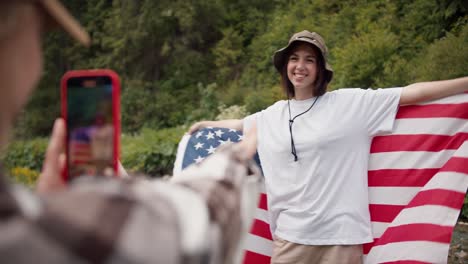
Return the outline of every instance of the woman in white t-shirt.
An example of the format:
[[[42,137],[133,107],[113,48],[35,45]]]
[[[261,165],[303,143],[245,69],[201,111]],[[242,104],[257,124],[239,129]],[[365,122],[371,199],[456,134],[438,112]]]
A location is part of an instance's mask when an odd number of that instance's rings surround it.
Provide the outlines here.
[[[327,48],[323,39],[319,34],[305,30],[292,35],[287,46],[275,52],[273,62],[281,77],[288,100],[281,100],[266,109],[246,117],[242,120],[202,121],[195,123],[189,130],[189,134],[203,127],[226,127],[244,131],[248,137],[255,138],[256,146],[252,146],[252,151],[257,149],[265,178],[270,225],[274,240],[272,263],[362,263],[362,244],[373,241],[368,206],[367,170],[372,138],[379,134],[391,132],[398,106],[404,104],[412,104],[460,93],[468,89],[468,78],[414,84],[401,88],[377,89],[342,89],[326,93],[327,86],[333,76],[333,70],[327,62]]]

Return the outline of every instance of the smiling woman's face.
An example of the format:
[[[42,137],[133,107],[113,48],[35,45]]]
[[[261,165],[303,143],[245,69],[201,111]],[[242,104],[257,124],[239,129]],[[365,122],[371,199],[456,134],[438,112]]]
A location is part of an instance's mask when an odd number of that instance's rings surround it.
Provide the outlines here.
[[[288,78],[293,85],[295,90],[295,95],[296,99],[306,99],[314,96],[313,94],[313,90],[317,77],[317,54],[314,48],[310,44],[304,43],[299,43],[294,49],[288,59],[287,68],[287,74]]]

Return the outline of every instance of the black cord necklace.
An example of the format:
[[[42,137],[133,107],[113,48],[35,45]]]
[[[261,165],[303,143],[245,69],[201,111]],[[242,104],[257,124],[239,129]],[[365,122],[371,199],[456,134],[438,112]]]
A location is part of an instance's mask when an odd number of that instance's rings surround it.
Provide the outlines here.
[[[291,145],[291,153],[294,157],[294,161],[297,162],[298,158],[296,150],[292,133],[292,127],[295,119],[300,116],[310,111],[317,101],[319,97],[320,96],[317,96],[310,107],[308,109],[301,113],[297,115],[292,118],[291,119],[290,100],[288,97],[288,101],[289,119],[289,126]]]

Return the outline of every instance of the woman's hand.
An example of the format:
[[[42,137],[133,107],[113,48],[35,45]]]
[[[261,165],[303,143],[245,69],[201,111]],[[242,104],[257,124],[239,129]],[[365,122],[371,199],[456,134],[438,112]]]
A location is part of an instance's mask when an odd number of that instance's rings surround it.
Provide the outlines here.
[[[187,133],[190,134],[192,134],[198,130],[203,128],[207,127],[206,123],[210,121],[200,121],[195,123],[189,128],[189,129]]]
[[[49,144],[46,152],[42,170],[37,182],[36,189],[38,193],[45,193],[57,191],[64,189],[66,187],[66,183],[61,176],[61,174],[65,166],[66,161],[64,152],[65,134],[66,134],[64,120],[60,118],[57,118],[54,124],[53,130]]]

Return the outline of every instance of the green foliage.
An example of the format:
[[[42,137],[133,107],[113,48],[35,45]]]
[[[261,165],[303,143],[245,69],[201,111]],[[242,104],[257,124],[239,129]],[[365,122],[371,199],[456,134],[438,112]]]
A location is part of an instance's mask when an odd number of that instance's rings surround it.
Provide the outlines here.
[[[224,84],[222,89],[218,89],[215,92],[217,100],[222,103],[228,105],[233,105],[235,104],[240,105],[244,103],[244,99],[245,95],[249,92],[247,86],[241,87],[239,81],[235,81],[228,83]]]
[[[175,128],[156,130],[145,128],[139,133],[131,136],[126,134],[122,136],[121,157],[121,162],[128,172],[133,173],[140,173],[154,177],[158,177],[172,174],[173,166],[177,150],[178,144],[183,134],[186,132],[187,128],[182,126]],[[2,161],[11,178],[16,182],[25,184],[32,187],[36,181],[42,166],[48,141],[44,138],[37,138],[30,140],[18,141],[11,144],[6,150],[2,157]]]
[[[189,114],[187,112],[186,123],[192,123],[203,119],[208,120],[212,120],[216,115],[218,111],[218,101],[216,98],[215,92],[218,87],[216,83],[212,83],[205,86],[198,82],[198,93],[202,95],[200,101],[194,105],[194,110],[193,108]]]
[[[215,64],[218,68],[219,75],[218,76],[221,80],[225,80],[227,78],[231,79],[237,77],[239,73],[240,60],[242,55],[243,42],[243,38],[241,34],[232,28],[227,28],[223,30],[223,38],[218,42],[213,51],[215,58]]]
[[[121,99],[122,130],[126,133],[135,133],[144,127],[155,129],[167,128],[174,125],[201,119],[202,118],[213,118],[216,110],[217,104],[213,92],[217,84],[211,84],[205,87],[199,83],[194,93],[190,94],[184,91],[169,91],[160,89],[161,85],[158,83],[144,82],[136,80],[132,80],[122,83],[125,87],[122,92]],[[198,93],[202,95],[201,101],[196,101]]]
[[[127,132],[134,133],[141,129],[144,124],[150,119],[152,114],[154,105],[156,105],[154,101],[153,95],[150,88],[151,84],[137,81],[129,81],[124,83],[126,89],[123,89],[121,96],[121,109],[122,131]]]
[[[132,136],[124,135],[122,138],[122,165],[130,172],[137,172],[156,177],[172,174],[172,171],[178,144],[182,136],[186,130],[185,126],[167,129],[155,130],[145,128],[137,135]]]
[[[215,120],[237,119],[241,119],[245,117],[250,114],[246,111],[246,106],[233,105],[228,107],[224,105],[220,105],[219,107],[219,111],[220,113],[216,116]]]
[[[23,167],[15,167],[10,170],[9,176],[14,182],[19,183],[25,185],[29,187],[33,187],[36,183],[37,180],[39,176],[39,171]]]
[[[384,70],[384,62],[388,61],[398,48],[395,44],[399,41],[396,36],[387,30],[376,29],[358,36],[354,36],[346,45],[341,48],[335,50],[335,59],[343,62],[334,67],[337,73],[336,83],[338,87],[375,87],[382,75]]]
[[[269,88],[261,89],[257,91],[253,91],[247,96],[245,100],[246,110],[251,113],[254,113],[266,108],[271,105],[275,102],[279,100],[284,99],[283,93],[280,87],[275,85]]]
[[[219,0],[196,1],[110,0],[76,1],[64,0],[65,4],[91,34],[93,42],[90,48],[84,48],[62,32],[48,33],[45,39],[45,60],[44,75],[29,104],[17,122],[16,137],[25,139],[48,135],[54,118],[60,114],[59,79],[67,70],[82,68],[111,68],[118,72],[122,80],[123,131],[135,133],[144,127],[158,129],[172,127],[214,117],[217,113],[218,102],[228,105],[246,105],[248,112],[256,111],[269,105],[282,92],[274,89],[275,95],[269,95],[278,84],[278,75],[271,63],[273,52],[286,45],[290,34],[305,29],[318,32],[326,38],[330,53],[329,60],[335,71],[335,77],[330,85],[331,89],[354,86],[365,87],[375,86],[386,87],[408,84],[420,80],[449,78],[466,74],[468,7],[464,0],[425,0],[403,1],[334,0],[298,1],[244,0],[235,1]]]
[[[461,217],[462,217],[466,220],[468,220],[468,192],[466,196],[465,194],[465,197],[463,205],[461,212]]]
[[[47,138],[35,138],[37,139],[17,141],[10,144],[6,150],[2,157],[3,167],[4,165],[7,170],[11,170],[15,168],[24,168],[36,171],[40,171],[41,170],[44,157],[48,142]]]
[[[411,64],[408,69],[411,74],[412,79],[420,81],[425,81],[447,79],[465,76],[468,72],[468,24],[466,24],[459,34],[448,33],[447,36],[440,39],[434,42],[425,49]]]

